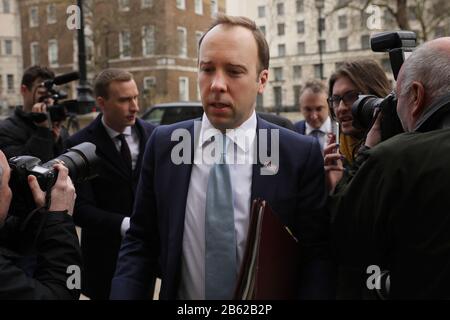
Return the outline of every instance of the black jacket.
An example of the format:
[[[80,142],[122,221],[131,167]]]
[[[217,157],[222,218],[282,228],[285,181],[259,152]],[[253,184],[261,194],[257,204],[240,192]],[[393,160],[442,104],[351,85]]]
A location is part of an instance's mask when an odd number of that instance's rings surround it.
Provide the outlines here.
[[[74,216],[74,222],[82,228],[81,243],[85,269],[83,275],[82,292],[92,299],[108,299],[109,295],[111,282],[115,269],[117,257],[122,238],[120,232],[123,218],[131,215],[133,207],[137,183],[140,175],[140,168],[145,145],[155,126],[139,119],[136,122],[135,127],[140,137],[139,156],[133,175],[129,174],[125,164],[102,123],[101,124],[101,113],[92,123],[68,139],[68,147],[89,141],[97,146],[96,152],[101,160],[101,165],[97,166],[99,176],[88,182],[76,185],[77,195]]]
[[[73,221],[71,216],[64,212],[49,212],[45,213],[46,217],[45,223],[37,240],[36,246],[37,256],[37,266],[35,270],[33,278],[27,276],[23,270],[16,266],[16,262],[22,257],[11,250],[4,247],[0,247],[0,300],[6,299],[17,300],[63,299],[65,300],[78,299],[81,291],[77,289],[69,289],[67,285],[70,276],[74,274],[68,266],[78,266],[81,270],[81,254],[78,240]]]
[[[15,156],[27,155],[36,157],[45,162],[54,158],[60,154],[65,148],[64,144],[68,134],[66,129],[62,127],[60,139],[55,143],[51,129],[36,126],[30,118],[29,114],[23,111],[20,106],[15,109],[14,115],[0,122],[0,148],[5,154],[8,159]]]

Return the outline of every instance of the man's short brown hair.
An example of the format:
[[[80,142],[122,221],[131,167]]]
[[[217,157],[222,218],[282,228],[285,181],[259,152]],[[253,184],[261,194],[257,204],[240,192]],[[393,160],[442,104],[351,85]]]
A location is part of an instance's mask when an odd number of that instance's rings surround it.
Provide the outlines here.
[[[300,95],[302,95],[305,91],[310,90],[315,94],[324,93],[326,96],[327,94],[327,88],[321,81],[315,80],[310,80],[305,83],[305,85],[301,91]]]
[[[199,41],[198,47],[200,48],[202,42],[207,33],[216,26],[221,24],[233,26],[241,26],[251,31],[254,37],[257,44],[259,64],[258,73],[264,70],[269,68],[269,62],[270,58],[269,47],[266,40],[264,35],[260,29],[256,26],[255,22],[250,19],[246,17],[238,16],[231,16],[219,13],[209,28],[202,36]]]
[[[94,91],[95,97],[102,97],[108,100],[108,93],[109,85],[114,81],[125,82],[133,80],[133,75],[126,71],[119,69],[110,68],[102,71],[95,77],[94,82]]]

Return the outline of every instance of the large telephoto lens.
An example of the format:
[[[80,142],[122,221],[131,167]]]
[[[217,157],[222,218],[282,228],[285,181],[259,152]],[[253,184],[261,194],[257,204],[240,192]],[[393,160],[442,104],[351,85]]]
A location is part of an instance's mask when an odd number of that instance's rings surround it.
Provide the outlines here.
[[[69,170],[69,174],[71,178],[74,183],[79,183],[87,180],[94,177],[97,173],[97,167],[99,162],[99,158],[96,154],[96,146],[89,142],[85,142],[71,148],[65,153],[61,155],[55,159],[50,161],[42,166],[49,167],[58,162],[57,160],[63,161],[65,165]]]

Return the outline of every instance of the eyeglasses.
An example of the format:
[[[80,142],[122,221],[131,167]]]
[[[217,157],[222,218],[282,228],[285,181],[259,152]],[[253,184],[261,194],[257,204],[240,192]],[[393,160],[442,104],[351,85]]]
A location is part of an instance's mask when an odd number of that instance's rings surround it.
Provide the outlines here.
[[[327,99],[328,103],[331,108],[338,108],[339,105],[341,101],[342,100],[346,106],[351,106],[358,98],[359,92],[353,90],[347,92],[341,96],[335,95],[332,96]]]

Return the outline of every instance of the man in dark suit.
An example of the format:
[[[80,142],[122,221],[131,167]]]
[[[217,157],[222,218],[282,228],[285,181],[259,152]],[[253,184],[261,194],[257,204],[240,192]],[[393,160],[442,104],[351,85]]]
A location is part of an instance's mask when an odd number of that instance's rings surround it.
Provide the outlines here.
[[[327,99],[327,88],[319,81],[314,80],[306,83],[300,95],[300,110],[305,120],[302,120],[294,124],[295,131],[303,135],[307,135],[315,137],[319,142],[323,150],[327,144],[327,135],[332,132],[333,122],[330,118],[329,113],[329,109]]]
[[[130,228],[122,244],[117,267],[111,290],[111,299],[143,299],[152,297],[154,277],[159,276],[162,280],[160,299],[232,299],[247,239],[251,201],[256,198],[264,198],[300,239],[305,263],[299,272],[302,278],[299,292],[302,297],[313,298],[329,297],[328,248],[327,240],[329,223],[322,210],[325,197],[323,162],[317,141],[267,122],[255,115],[256,93],[262,93],[268,79],[269,49],[262,33],[251,20],[243,17],[220,16],[199,42],[199,85],[205,114],[200,122],[192,120],[156,128],[145,150],[143,167]],[[255,148],[272,157],[265,160],[253,153]],[[270,139],[268,144],[262,141],[266,138]]]
[[[99,167],[99,176],[91,181],[77,186],[77,196],[74,217],[76,224],[82,228],[81,242],[84,261],[84,268],[82,286],[83,294],[93,299],[108,299],[111,281],[114,271],[121,240],[129,226],[129,217],[132,211],[137,183],[139,178],[143,152],[146,142],[155,126],[136,118],[139,110],[138,101],[138,90],[131,74],[122,70],[114,69],[108,69],[101,72],[95,79],[95,89],[96,101],[102,112],[91,124],[68,139],[68,147],[85,142],[93,142],[97,147],[97,154],[103,162]]]

